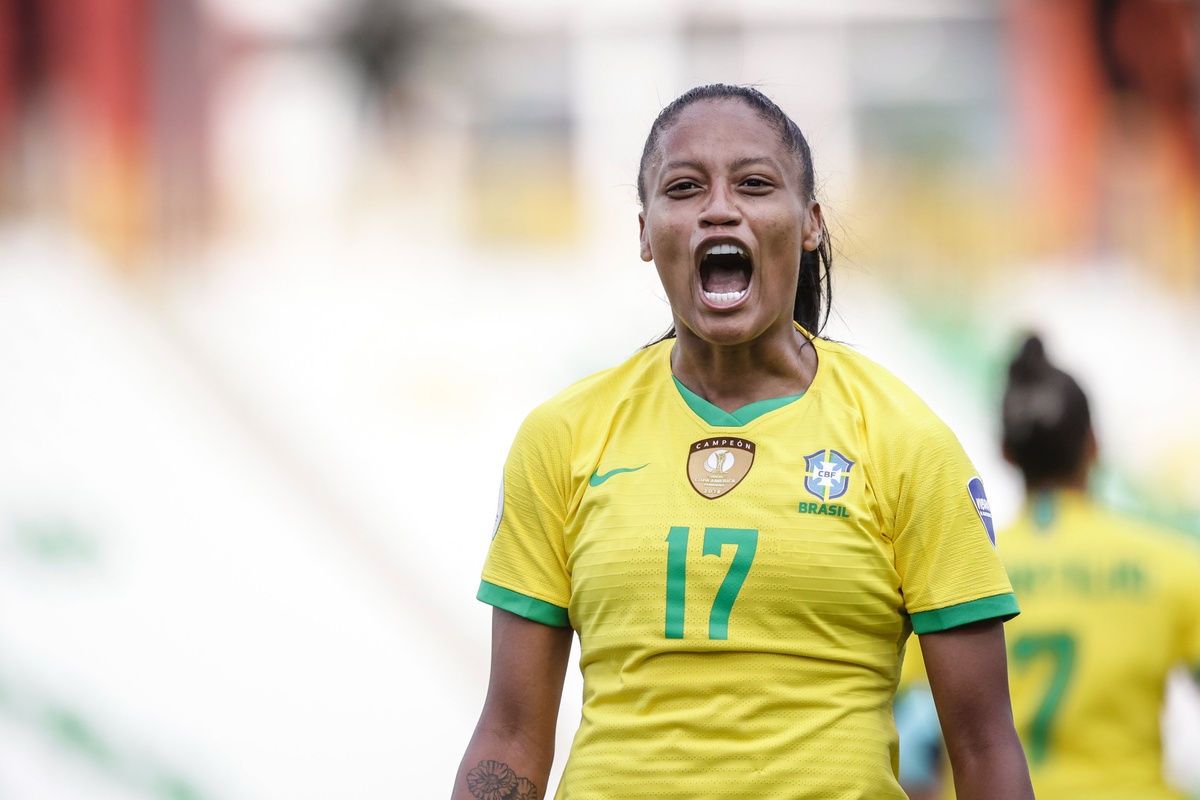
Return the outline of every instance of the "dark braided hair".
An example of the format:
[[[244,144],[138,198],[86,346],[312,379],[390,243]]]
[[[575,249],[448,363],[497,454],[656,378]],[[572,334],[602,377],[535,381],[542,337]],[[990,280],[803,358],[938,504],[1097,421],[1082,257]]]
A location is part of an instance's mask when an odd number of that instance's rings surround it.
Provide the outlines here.
[[[1041,340],[1035,335],[1029,335],[1010,364],[1002,409],[1003,444],[1009,456],[1022,472],[1028,486],[1042,486],[1073,478],[1083,465],[1091,423],[1089,404],[1085,393],[1072,377],[1052,364],[1047,357]]]
[[[777,130],[786,149],[795,156],[801,169],[802,190],[808,199],[815,199],[815,175],[810,147],[799,127],[781,108],[757,89],[717,83],[696,87],[684,93],[663,109],[653,123],[645,143],[640,161],[637,184],[639,203],[645,208],[647,196],[645,182],[646,174],[661,157],[660,143],[663,132],[676,121],[683,110],[698,102],[733,99],[744,102]],[[823,231],[820,243],[815,251],[802,251],[793,319],[812,335],[818,335],[827,321],[831,305],[831,286],[832,248],[827,231]],[[659,340],[674,337],[675,330],[673,326]]]

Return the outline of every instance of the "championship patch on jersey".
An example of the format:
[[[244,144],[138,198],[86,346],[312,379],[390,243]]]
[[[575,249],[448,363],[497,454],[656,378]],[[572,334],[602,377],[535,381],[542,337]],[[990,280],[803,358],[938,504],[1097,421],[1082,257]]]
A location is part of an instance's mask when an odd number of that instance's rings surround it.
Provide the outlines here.
[[[692,444],[689,448],[687,471],[691,485],[700,495],[708,499],[715,499],[729,493],[745,478],[753,465],[756,448],[754,443],[745,438],[707,438]]]
[[[977,512],[985,528],[991,544],[995,547],[996,539],[991,508],[985,492],[982,480],[978,477],[974,477],[967,483],[967,487]]]
[[[824,501],[828,501],[840,497],[845,494],[849,486],[849,473],[855,463],[833,449],[823,449],[805,457],[806,467],[805,487],[808,492]]]

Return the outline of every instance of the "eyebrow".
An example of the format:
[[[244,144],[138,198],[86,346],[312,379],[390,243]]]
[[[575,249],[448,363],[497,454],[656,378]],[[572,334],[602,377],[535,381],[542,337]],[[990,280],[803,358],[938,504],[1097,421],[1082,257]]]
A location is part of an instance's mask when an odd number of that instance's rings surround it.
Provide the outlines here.
[[[770,166],[775,166],[774,160],[767,157],[747,157],[736,160],[730,165],[734,171],[748,167],[761,165]],[[704,167],[700,162],[687,160],[678,160],[668,162],[664,165],[664,169],[668,169],[691,168],[699,171],[703,171]]]

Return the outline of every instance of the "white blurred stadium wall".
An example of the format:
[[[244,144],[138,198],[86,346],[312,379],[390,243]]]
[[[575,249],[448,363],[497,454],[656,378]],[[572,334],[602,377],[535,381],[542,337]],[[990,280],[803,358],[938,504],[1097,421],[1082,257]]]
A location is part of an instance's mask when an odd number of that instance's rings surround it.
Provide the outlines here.
[[[841,253],[830,333],[881,360],[917,388],[959,433],[989,485],[1000,523],[1016,511],[1020,486],[996,456],[995,408],[1002,366],[1019,332],[1033,327],[1093,394],[1107,457],[1102,488],[1115,502],[1200,535],[1200,176],[1197,169],[1200,18],[1192,1],[744,0],[739,3],[627,0],[0,0],[0,796],[28,800],[294,800],[444,795],[484,697],[489,611],[472,599],[491,528],[500,467],[523,413],[572,379],[622,359],[668,323],[653,270],[637,259],[634,176],[644,134],[662,104],[698,82],[756,83],[805,127],[817,155],[821,193]],[[1175,753],[1197,746],[1184,698],[1167,723]],[[560,759],[578,712],[579,679],[572,675],[564,707]],[[1178,780],[1200,787],[1195,759],[1173,758]]]

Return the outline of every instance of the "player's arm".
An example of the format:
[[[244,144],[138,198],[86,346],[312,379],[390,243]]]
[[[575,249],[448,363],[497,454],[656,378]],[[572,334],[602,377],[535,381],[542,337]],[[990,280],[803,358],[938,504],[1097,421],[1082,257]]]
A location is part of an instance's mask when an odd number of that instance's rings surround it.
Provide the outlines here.
[[[493,610],[490,680],[483,710],[456,776],[451,800],[477,800],[501,796],[545,798],[553,756],[556,724],[573,632],[571,628],[545,625],[497,608]]]
[[[920,643],[952,770],[957,800],[1030,800],[1034,797],[1024,753],[1014,727],[1008,685],[1004,635],[1001,620],[988,620],[920,636]]]

